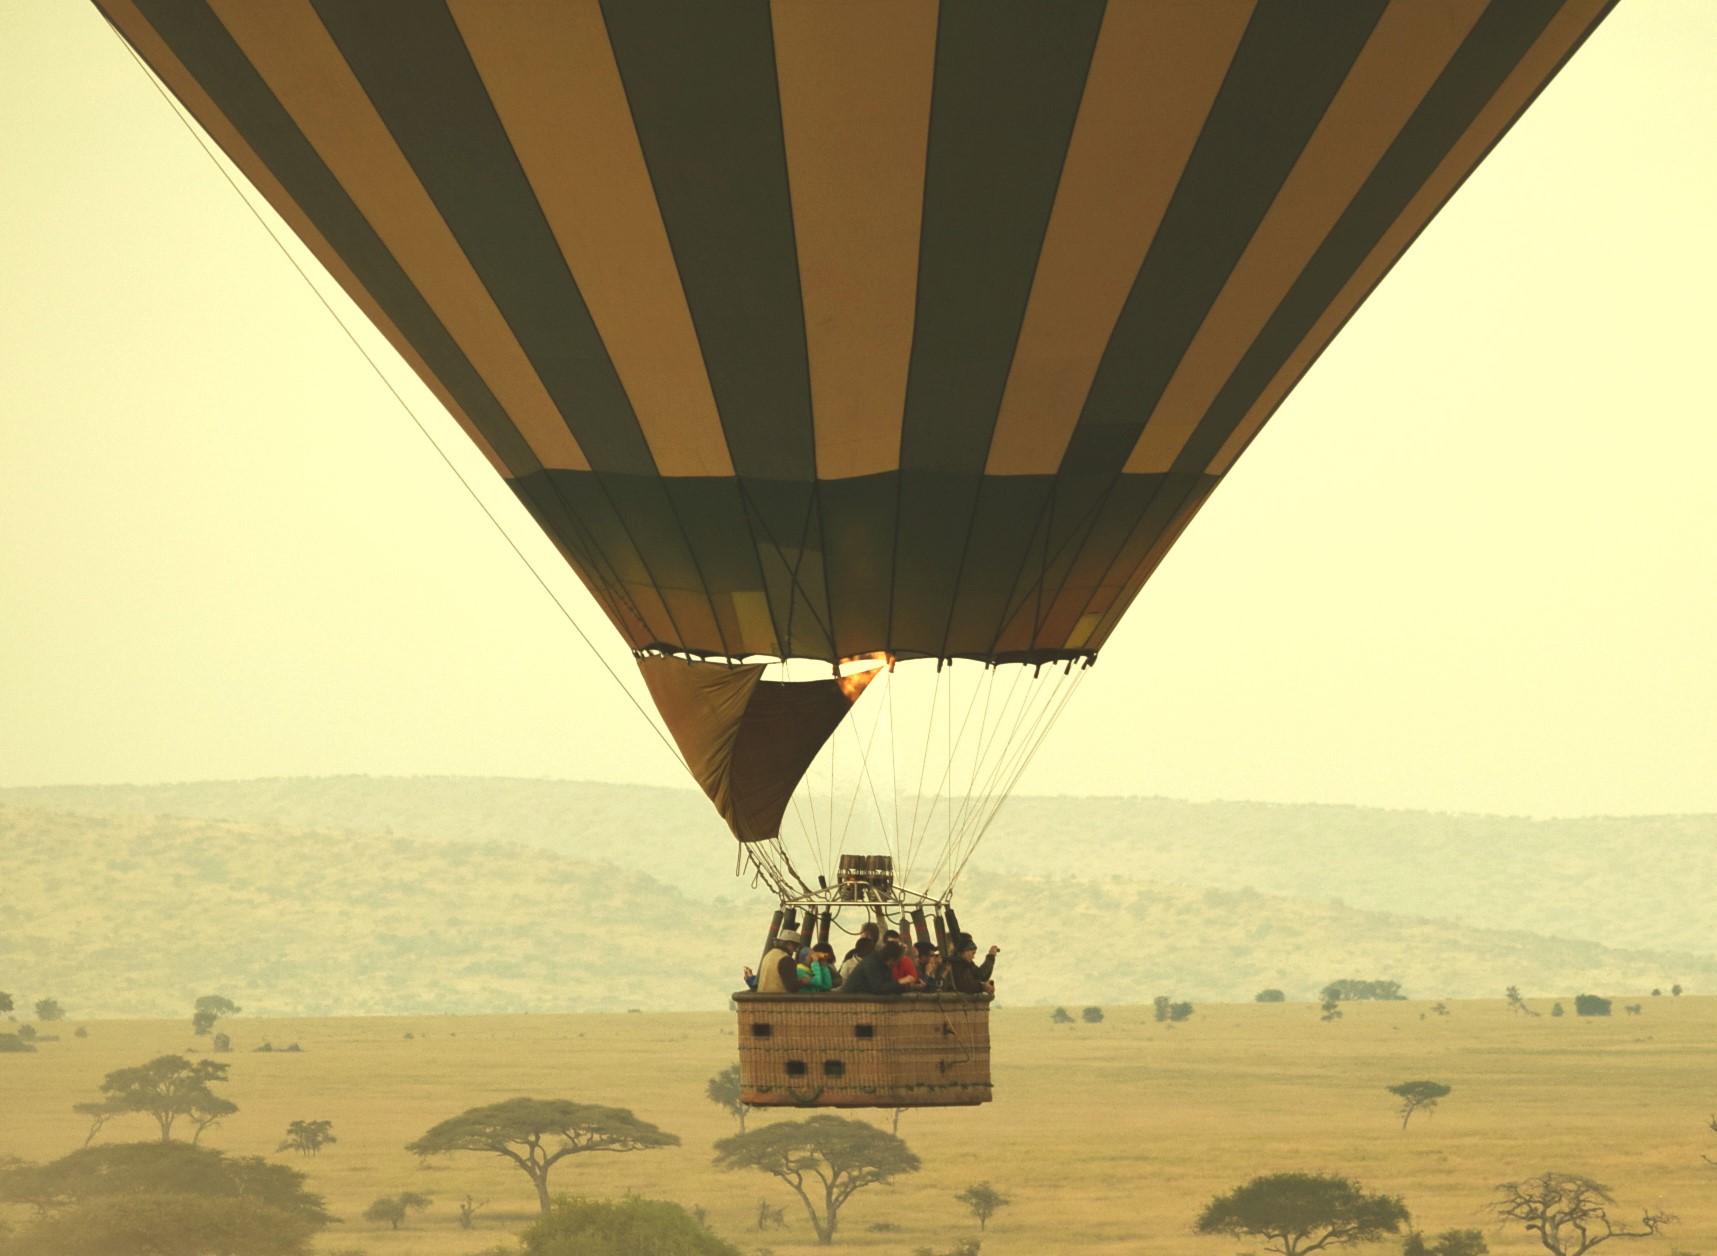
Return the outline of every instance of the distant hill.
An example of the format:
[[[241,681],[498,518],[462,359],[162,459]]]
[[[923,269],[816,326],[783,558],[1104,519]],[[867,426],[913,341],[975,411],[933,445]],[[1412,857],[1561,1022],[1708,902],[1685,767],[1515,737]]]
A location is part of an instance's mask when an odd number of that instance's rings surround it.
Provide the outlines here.
[[[1104,881],[1111,877],[1342,903],[1362,910],[1435,918],[1483,929],[1517,930],[1626,948],[1717,954],[1710,903],[1717,900],[1717,815],[1534,819],[1332,806],[1180,801],[1154,798],[1018,797],[1008,803],[971,864],[977,871]],[[374,778],[352,777],[0,790],[0,804],[105,814],[157,814],[468,841],[522,843],[581,860],[641,868],[692,897],[751,901],[749,889],[734,879],[733,844],[701,795],[695,791],[561,781],[482,778]]]
[[[0,805],[0,986],[27,1001],[52,994],[77,1017],[186,1014],[198,994],[225,993],[255,1015],[719,1008],[760,945],[768,904],[760,895],[698,898],[645,872],[518,843],[409,837],[361,830],[178,816],[104,815]],[[1013,1004],[1142,1002],[1161,992],[1195,1000],[1240,1000],[1269,985],[1302,999],[1336,976],[1388,977],[1419,997],[1497,996],[1507,983],[1563,999],[1580,990],[1627,995],[1678,981],[1695,990],[1717,990],[1717,958],[1613,949],[1593,943],[1493,930],[1253,892],[1154,884],[1110,873],[1101,881],[980,871],[966,881],[961,906],[968,925],[1006,947],[999,973],[1003,1000]],[[641,862],[673,869],[674,851],[647,847],[631,853]]]

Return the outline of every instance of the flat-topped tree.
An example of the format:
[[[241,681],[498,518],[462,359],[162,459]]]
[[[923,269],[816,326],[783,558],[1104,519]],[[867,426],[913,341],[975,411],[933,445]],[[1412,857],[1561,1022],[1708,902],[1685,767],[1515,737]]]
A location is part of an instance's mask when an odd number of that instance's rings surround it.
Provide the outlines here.
[[[242,1009],[228,998],[218,995],[206,995],[198,998],[195,1003],[192,1021],[194,1033],[200,1036],[208,1035],[220,1018],[237,1014]]]
[[[1451,1094],[1451,1086],[1433,1081],[1421,1080],[1406,1082],[1391,1086],[1386,1089],[1400,1101],[1399,1111],[1403,1118],[1403,1130],[1407,1127],[1412,1115],[1419,1111],[1434,1112],[1440,1100]]]
[[[552,1167],[569,1156],[590,1152],[627,1152],[680,1145],[680,1138],[634,1116],[631,1110],[578,1103],[562,1099],[544,1100],[523,1097],[473,1108],[440,1123],[405,1149],[420,1156],[466,1151],[494,1153],[508,1159],[530,1178],[544,1214],[553,1207],[547,1181]]]
[[[193,1063],[179,1055],[166,1055],[142,1065],[109,1072],[101,1085],[103,1100],[74,1105],[73,1111],[91,1118],[92,1124],[86,1145],[109,1119],[131,1114],[146,1114],[156,1121],[162,1143],[171,1140],[174,1125],[182,1118],[194,1127],[193,1145],[205,1130],[238,1110],[237,1105],[213,1093],[209,1086],[225,1081],[229,1065],[207,1059]]]
[[[1265,1239],[1264,1250],[1288,1256],[1301,1256],[1335,1247],[1374,1241],[1388,1234],[1397,1234],[1411,1218],[1399,1197],[1366,1193],[1361,1185],[1342,1176],[1284,1173],[1257,1177],[1224,1195],[1217,1196],[1204,1209],[1194,1226],[1199,1234]]]
[[[832,1243],[840,1209],[856,1191],[920,1169],[920,1161],[903,1140],[868,1123],[830,1115],[820,1115],[801,1121],[782,1121],[716,1142],[714,1165],[725,1170],[754,1169],[780,1178],[798,1194],[816,1231],[819,1246]]]

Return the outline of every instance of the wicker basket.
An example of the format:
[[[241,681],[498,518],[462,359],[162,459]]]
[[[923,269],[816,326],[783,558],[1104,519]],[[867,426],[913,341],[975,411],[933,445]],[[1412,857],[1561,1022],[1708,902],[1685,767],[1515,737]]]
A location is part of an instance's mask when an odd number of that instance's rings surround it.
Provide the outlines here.
[[[991,1100],[987,995],[934,994],[885,996],[827,994],[763,995],[746,992],[733,995],[737,1004],[742,1096],[745,1103],[761,1106],[834,1107],[897,1107],[974,1105]]]

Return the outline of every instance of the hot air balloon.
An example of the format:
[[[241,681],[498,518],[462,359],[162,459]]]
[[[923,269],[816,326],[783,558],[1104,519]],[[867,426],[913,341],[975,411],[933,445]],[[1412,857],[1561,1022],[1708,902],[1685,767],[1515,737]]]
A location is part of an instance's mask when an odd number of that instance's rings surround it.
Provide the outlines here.
[[[946,940],[958,873],[1024,765],[1152,572],[1251,440],[1359,304],[1611,7],[1612,0],[773,0],[96,0],[109,21],[416,370],[541,525],[629,646],[673,743],[737,841],[741,867],[777,896],[776,923],[803,936],[872,915]],[[878,1000],[743,998],[741,1058],[748,1101],[896,1107],[989,1099],[986,997]]]

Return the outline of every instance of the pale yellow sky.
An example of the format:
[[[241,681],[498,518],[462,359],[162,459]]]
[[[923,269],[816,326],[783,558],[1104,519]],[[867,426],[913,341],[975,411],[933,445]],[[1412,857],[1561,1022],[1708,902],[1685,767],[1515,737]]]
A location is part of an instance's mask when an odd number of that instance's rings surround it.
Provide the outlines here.
[[[1251,449],[1141,597],[1020,788],[1031,793],[1133,793],[1556,814],[1717,810],[1717,415],[1711,380],[1717,284],[1717,5],[1705,0],[1627,0],[1385,282]],[[0,785],[340,773],[475,773],[683,784],[671,760],[221,175],[88,5],[0,0],[0,689]],[[623,675],[630,660],[530,521],[406,370],[384,367]]]

